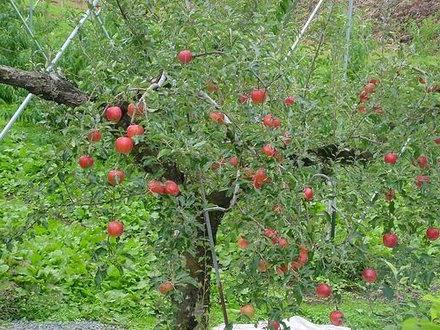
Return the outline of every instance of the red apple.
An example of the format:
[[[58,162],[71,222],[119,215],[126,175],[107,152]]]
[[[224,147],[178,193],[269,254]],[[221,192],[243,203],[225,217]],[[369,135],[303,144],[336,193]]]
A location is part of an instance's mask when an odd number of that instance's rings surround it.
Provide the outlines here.
[[[277,243],[282,249],[283,247],[283,249],[288,247],[288,243],[287,239],[280,237],[281,238],[278,238]]]
[[[128,126],[127,131],[127,137],[131,138],[135,136],[140,136],[144,134],[144,128],[141,126],[136,124],[132,124]]]
[[[288,272],[288,266],[287,264],[283,264],[276,267],[276,273],[281,276],[282,276],[286,273]]]
[[[375,91],[376,85],[370,82],[365,85],[364,90],[367,94],[374,93]]]
[[[119,170],[110,170],[107,177],[108,183],[113,186],[117,186],[115,185],[120,184],[124,181],[125,178],[125,175],[123,171]]]
[[[238,240],[237,241],[237,245],[238,245],[240,249],[244,249],[248,248],[249,244],[249,241],[241,236],[240,236]]]
[[[165,194],[165,185],[161,182],[156,180],[152,180],[148,182],[148,191],[154,194]]]
[[[116,106],[111,106],[113,107],[108,107],[105,112],[105,116],[107,120],[115,123],[119,122],[122,116],[122,111],[120,107]]]
[[[219,87],[216,83],[211,80],[207,82],[207,90],[211,93],[215,93],[219,91]]]
[[[433,140],[436,144],[440,145],[440,137],[437,138]]]
[[[266,91],[263,89],[253,89],[251,93],[251,99],[254,104],[259,104],[263,103],[266,99]]]
[[[422,175],[418,175],[416,178],[416,185],[420,190],[424,184],[429,184],[431,181],[429,176]]]
[[[436,227],[429,227],[426,231],[426,237],[430,240],[432,241],[437,240],[440,236],[440,229]]]
[[[279,321],[273,320],[274,321],[269,321],[268,325],[268,329],[273,330],[277,330],[281,329],[280,326],[280,325]]]
[[[210,167],[213,171],[216,171],[220,169],[223,164],[222,162],[217,161],[213,163],[212,164]]]
[[[268,228],[270,227],[264,229],[263,234],[264,236],[270,238],[277,237],[278,234],[276,230],[272,228]]]
[[[263,125],[270,128],[279,128],[281,125],[281,120],[275,117],[271,114],[268,114],[263,117]]]
[[[384,157],[384,161],[385,163],[393,165],[396,164],[398,157],[397,153],[393,152],[388,152]]]
[[[218,123],[224,123],[225,121],[225,115],[223,113],[216,111],[212,112],[211,112],[209,116],[210,116],[211,120]]]
[[[178,60],[183,64],[187,64],[191,62],[193,58],[193,55],[191,51],[187,50],[183,50],[179,52],[177,58],[178,56]]]
[[[78,162],[81,168],[85,169],[93,166],[94,162],[93,158],[89,155],[84,155],[80,157]]]
[[[128,137],[120,137],[116,139],[115,144],[115,148],[116,152],[124,154],[129,154],[133,148],[134,144],[132,139]]]
[[[229,160],[230,165],[235,166],[233,167],[238,167],[238,165],[239,161],[237,156],[232,156]]]
[[[394,233],[387,233],[383,235],[383,243],[386,247],[393,248],[397,246],[398,242],[398,236]]]
[[[117,220],[113,220],[115,221],[112,221],[108,224],[107,229],[108,235],[112,237],[117,237],[121,236],[124,230],[124,226],[123,223]]]
[[[380,82],[380,80],[376,79],[372,79],[368,81],[370,82],[368,83],[371,83],[377,86]]]
[[[238,100],[240,104],[244,104],[248,103],[249,99],[249,95],[247,94],[240,94]]]
[[[385,199],[387,202],[391,202],[395,197],[395,193],[394,189],[389,189],[385,194]]]
[[[130,103],[128,106],[127,111],[128,116],[131,117],[135,114],[136,117],[141,116],[142,116],[144,112],[143,109],[143,105],[144,104],[140,103],[136,106],[134,103]]]
[[[419,166],[421,168],[425,168],[429,167],[429,163],[428,158],[424,155],[422,155],[417,158],[418,167]]]
[[[263,125],[267,127],[273,127],[273,116],[270,114],[268,114],[263,117]]]
[[[91,142],[97,142],[101,140],[101,134],[99,130],[95,129],[92,129],[88,134],[88,140]]]
[[[269,144],[267,144],[262,147],[262,152],[269,157],[274,157],[277,152],[276,148]]]
[[[164,182],[165,192],[165,193],[169,195],[175,196],[179,195],[180,191],[180,189],[178,185],[174,181],[168,180]]]
[[[173,283],[169,281],[165,281],[159,285],[158,289],[161,294],[165,294],[173,290],[174,288],[174,287]]]
[[[281,122],[279,118],[275,117],[274,116],[272,123],[272,127],[275,128],[279,128],[281,126]]]
[[[337,310],[333,311],[332,311],[329,316],[331,324],[336,326],[340,326],[343,324],[343,320],[344,316],[342,312]]]
[[[301,251],[297,260],[297,261],[303,265],[305,265],[308,261],[308,252],[305,252]]]
[[[372,283],[376,281],[377,279],[377,271],[372,268],[365,268],[362,273],[362,277],[365,282]]]
[[[361,113],[366,113],[367,111],[365,104],[366,103],[360,103],[358,107],[358,112]]]
[[[314,193],[312,188],[310,187],[305,187],[303,191],[304,197],[305,200],[308,201],[312,201],[314,197]]]
[[[367,101],[369,97],[367,92],[364,90],[363,89],[359,95],[360,102],[362,103]]]
[[[317,296],[321,298],[325,298],[329,297],[332,293],[332,290],[330,286],[324,283],[320,283],[315,289],[315,292]]]
[[[258,169],[253,176],[253,184],[256,189],[260,189],[263,185],[265,183],[268,181],[268,178],[264,169]]]
[[[241,314],[246,316],[250,318],[255,314],[255,310],[253,306],[250,304],[246,304],[240,308],[240,312]]]
[[[258,263],[258,268],[259,272],[265,272],[267,271],[269,267],[269,263],[265,260],[264,259],[260,259]]]
[[[299,261],[297,260],[293,260],[295,261],[292,261],[290,266],[292,270],[296,271],[303,267],[305,265],[303,264]]]
[[[295,102],[296,101],[294,96],[289,96],[285,98],[283,102],[285,106],[292,106]]]

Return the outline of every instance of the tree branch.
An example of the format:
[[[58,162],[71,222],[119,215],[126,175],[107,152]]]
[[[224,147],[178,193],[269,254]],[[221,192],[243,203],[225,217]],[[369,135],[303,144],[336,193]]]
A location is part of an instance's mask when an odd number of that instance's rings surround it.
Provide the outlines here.
[[[26,89],[27,91],[44,99],[69,106],[76,107],[88,101],[91,98],[86,94],[77,88],[69,81],[53,73],[43,73],[26,71],[6,66],[0,65],[0,83],[22,88]]]

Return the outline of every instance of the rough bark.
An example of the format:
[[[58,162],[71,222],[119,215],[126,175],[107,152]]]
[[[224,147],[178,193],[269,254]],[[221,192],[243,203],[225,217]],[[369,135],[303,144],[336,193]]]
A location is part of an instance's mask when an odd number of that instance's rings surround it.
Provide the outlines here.
[[[200,237],[198,246],[195,255],[186,254],[186,266],[190,274],[197,282],[198,286],[188,284],[182,291],[184,299],[180,305],[176,315],[177,328],[185,330],[200,329],[208,329],[209,318],[210,296],[212,261],[211,252],[205,231],[201,231],[197,234]],[[219,212],[213,212],[209,214],[214,239],[220,224],[223,214]],[[203,215],[197,220],[204,224]],[[218,202],[212,199],[212,203]],[[225,203],[224,207],[228,207]]]
[[[26,71],[6,66],[0,65],[0,83],[6,84],[25,89],[31,93],[47,100],[73,107],[76,107],[88,101],[89,100],[89,96],[77,88],[69,81],[53,73],[43,73]]]

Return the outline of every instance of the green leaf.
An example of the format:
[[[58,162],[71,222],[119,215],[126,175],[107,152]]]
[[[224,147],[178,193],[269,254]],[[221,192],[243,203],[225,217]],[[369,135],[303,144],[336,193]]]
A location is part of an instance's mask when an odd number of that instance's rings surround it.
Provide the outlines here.
[[[9,267],[8,265],[4,264],[0,264],[0,274],[2,274],[8,271]]]
[[[385,284],[384,285],[382,288],[382,291],[384,295],[387,299],[392,300],[394,297],[394,291],[389,285]]]

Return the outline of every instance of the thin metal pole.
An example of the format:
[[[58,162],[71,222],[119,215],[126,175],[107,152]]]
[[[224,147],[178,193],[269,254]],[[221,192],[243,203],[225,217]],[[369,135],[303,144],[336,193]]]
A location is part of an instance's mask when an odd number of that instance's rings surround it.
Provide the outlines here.
[[[290,48],[288,53],[286,57],[286,59],[289,58],[292,53],[296,48],[299,43],[299,42],[309,26],[313,19],[317,13],[324,0],[320,0],[317,4],[307,20],[305,24],[301,30],[293,44]]]
[[[215,246],[209,214],[207,210],[207,202],[202,175],[200,175],[200,188],[202,197],[203,205],[203,214],[208,234],[208,236],[212,257],[213,266],[215,270],[216,279],[222,310],[225,326],[226,328],[229,324],[228,317],[226,307],[223,290],[218,263],[217,256],[215,250]]]
[[[30,27],[22,15],[14,0],[9,0],[11,4],[14,8],[16,12],[20,18],[28,33],[29,34],[39,50],[43,55],[46,61],[48,61],[48,58],[43,48],[38,41],[35,36]]]
[[[35,3],[34,2],[32,9],[33,7],[33,11],[35,9],[38,4],[40,0],[36,0]],[[25,20],[26,22],[29,21],[30,17],[29,14],[28,17],[27,16]]]
[[[34,0],[31,0],[29,7],[29,10],[28,19],[24,20],[27,21],[29,21],[29,26],[32,32],[33,32],[33,14],[34,4]]]
[[[96,8],[96,5],[90,0],[86,0],[93,8],[94,9],[93,12],[95,17],[103,32],[105,36],[110,42],[111,45],[114,46],[114,43],[107,30],[101,18],[100,13],[99,15],[100,10]]]
[[[20,115],[30,102],[32,99],[34,95],[30,93],[26,97],[17,110],[4,128],[0,134],[0,141],[1,141],[13,125],[16,121]]]
[[[51,62],[50,62],[45,71],[48,72],[52,71],[52,70],[60,59],[81,28],[92,13],[92,9],[88,9],[83,15],[77,25],[68,37],[64,43],[59,51]],[[20,115],[30,102],[34,95],[30,92],[20,106],[9,121],[0,134],[0,140],[1,142],[16,121]],[[100,1],[98,0],[93,1],[94,7]]]
[[[59,51],[46,69],[46,72],[50,72],[55,66],[56,64],[60,59],[66,50],[86,21],[89,18],[93,11],[89,8],[83,15],[77,25],[68,37],[64,43]],[[98,2],[98,0],[93,1],[95,7]]]
[[[353,15],[354,7],[354,0],[349,0],[348,15],[347,27],[346,34],[346,45],[344,57],[344,64],[343,68],[344,72],[344,80],[346,80],[349,60],[350,42],[351,38],[352,26]]]

